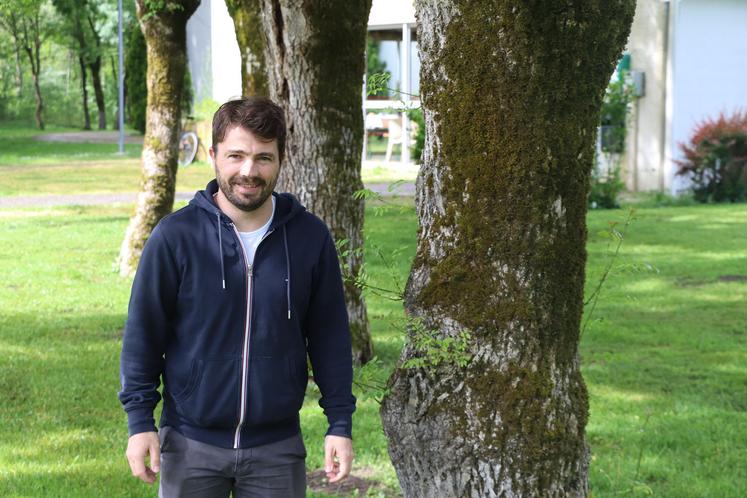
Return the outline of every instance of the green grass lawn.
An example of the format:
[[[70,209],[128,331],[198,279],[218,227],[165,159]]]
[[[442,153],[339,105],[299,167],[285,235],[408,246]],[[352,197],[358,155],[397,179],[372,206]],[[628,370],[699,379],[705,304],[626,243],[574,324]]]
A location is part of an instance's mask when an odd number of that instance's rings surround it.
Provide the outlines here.
[[[590,484],[593,496],[742,497],[747,486],[747,284],[741,277],[747,276],[747,205],[639,208],[604,288],[592,321],[584,333],[581,350],[583,372],[590,391],[591,414],[587,432],[592,453]],[[125,416],[117,402],[120,331],[125,320],[130,281],[116,276],[114,261],[132,206],[71,207],[42,209],[0,210],[0,271],[4,276],[0,299],[0,496],[155,496],[157,490],[131,478],[123,453],[127,440]],[[377,216],[369,208],[366,221],[367,258],[373,286],[394,286],[375,248],[392,258],[397,277],[405,279],[414,249],[416,219],[413,210],[391,210]],[[372,496],[396,496],[397,482],[388,457],[375,399],[361,399],[354,418],[355,472],[379,483]],[[367,295],[376,351],[386,370],[391,369],[404,340],[392,322],[402,313],[398,303]],[[610,253],[608,239],[598,235],[613,220],[624,221],[625,210],[590,212],[587,295],[594,289]],[[321,468],[325,421],[310,387],[302,417],[310,470]]]
[[[32,128],[0,124],[0,196],[17,196],[63,194],[81,194],[135,192],[139,190],[141,172],[140,159],[141,145],[126,144],[124,156],[116,156],[117,144],[44,142],[34,138],[42,133]],[[364,182],[384,182],[389,183],[399,180],[414,181],[418,168],[414,166],[403,168],[397,161],[388,164],[381,162],[367,163],[362,172]],[[206,161],[199,161],[180,169],[177,175],[177,191],[195,191],[203,188],[214,175],[212,168]],[[74,129],[52,127],[44,132],[79,131]]]

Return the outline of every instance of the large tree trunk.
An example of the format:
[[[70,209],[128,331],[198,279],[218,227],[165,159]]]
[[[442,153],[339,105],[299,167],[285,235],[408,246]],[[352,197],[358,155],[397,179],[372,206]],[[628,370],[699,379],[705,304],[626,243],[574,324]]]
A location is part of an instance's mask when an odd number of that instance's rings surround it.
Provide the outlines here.
[[[131,219],[120,250],[119,260],[120,272],[123,276],[134,274],[145,242],[158,221],[173,209],[178,151],[178,133],[180,129],[182,93],[186,66],[186,22],[199,5],[199,0],[173,1],[166,5],[178,4],[181,8],[161,10],[153,13],[146,5],[147,0],[137,0],[137,13],[147,46],[147,81],[148,89],[146,127],[142,156],[141,190],[138,196],[135,214]]]
[[[255,95],[268,95],[267,71],[265,61],[265,45],[261,16],[261,0],[226,0],[226,4],[233,21],[238,44],[240,49],[242,61],[242,92],[244,96]]]
[[[422,319],[423,330],[415,326],[389,383],[390,390],[380,410],[391,454],[405,497],[534,497],[587,496],[589,454],[584,436],[588,413],[587,391],[580,372],[578,349],[585,274],[586,202],[596,126],[603,93],[627,37],[634,10],[634,0],[569,0],[470,2],[455,0],[418,0],[416,4],[421,61],[421,88],[427,133],[423,164],[417,181],[417,210],[420,223],[417,252],[406,290],[406,314]],[[440,338],[454,337],[468,329],[470,362],[462,368],[448,362],[434,366],[414,344],[412,334],[424,334],[423,329]],[[403,368],[402,361],[420,357],[425,367]]]
[[[358,274],[362,265],[364,202],[353,198],[353,192],[363,188],[360,173],[363,134],[362,99],[362,79],[365,72],[364,56],[367,20],[372,0],[332,0],[325,2],[309,0],[263,0],[262,16],[268,47],[267,60],[274,61],[269,76],[270,96],[285,109],[288,128],[287,154],[281,169],[279,187],[297,195],[308,208],[327,223],[335,240],[347,239],[348,256],[341,263],[354,275]],[[345,281],[345,293],[351,327],[354,358],[363,364],[372,357],[372,345],[365,304],[361,291],[351,282]]]
[[[87,77],[87,71],[85,61],[83,55],[78,56],[81,73],[82,104],[83,108],[84,119],[84,123],[83,130],[90,130],[91,126],[90,113],[88,105]]]

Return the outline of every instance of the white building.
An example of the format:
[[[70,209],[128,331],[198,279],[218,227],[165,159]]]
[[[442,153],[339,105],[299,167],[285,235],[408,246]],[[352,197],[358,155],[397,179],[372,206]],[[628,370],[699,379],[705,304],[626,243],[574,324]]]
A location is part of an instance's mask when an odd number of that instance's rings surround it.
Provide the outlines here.
[[[638,191],[660,190],[677,194],[687,187],[686,179],[675,175],[677,168],[674,161],[682,157],[678,144],[688,141],[696,124],[709,117],[715,117],[721,112],[731,113],[738,108],[747,108],[747,0],[638,0],[635,17],[628,43],[628,51],[631,56],[631,70],[641,72],[645,77],[644,95],[635,101],[628,141],[624,176],[628,189]]]

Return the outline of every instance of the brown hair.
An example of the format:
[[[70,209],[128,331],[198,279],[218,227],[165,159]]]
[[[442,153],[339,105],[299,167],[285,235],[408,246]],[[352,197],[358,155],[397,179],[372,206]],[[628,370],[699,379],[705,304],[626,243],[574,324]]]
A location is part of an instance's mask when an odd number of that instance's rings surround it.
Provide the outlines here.
[[[228,129],[238,126],[242,127],[262,139],[269,141],[276,139],[278,147],[279,159],[283,159],[285,150],[286,128],[283,110],[268,97],[252,96],[225,102],[214,114],[212,124],[212,148],[217,153],[217,145],[224,140]]]

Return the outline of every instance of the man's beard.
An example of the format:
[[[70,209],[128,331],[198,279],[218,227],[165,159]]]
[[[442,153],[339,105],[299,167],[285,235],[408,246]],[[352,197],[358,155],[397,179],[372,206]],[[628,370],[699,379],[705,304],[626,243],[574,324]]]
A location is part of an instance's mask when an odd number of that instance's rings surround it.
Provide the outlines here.
[[[250,212],[255,210],[262,206],[272,193],[277,181],[277,177],[273,179],[268,183],[264,179],[257,177],[245,177],[235,176],[228,180],[219,175],[215,175],[220,189],[229,202],[239,209],[246,212]],[[248,196],[234,190],[240,185],[260,186],[260,190],[255,194]]]

